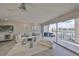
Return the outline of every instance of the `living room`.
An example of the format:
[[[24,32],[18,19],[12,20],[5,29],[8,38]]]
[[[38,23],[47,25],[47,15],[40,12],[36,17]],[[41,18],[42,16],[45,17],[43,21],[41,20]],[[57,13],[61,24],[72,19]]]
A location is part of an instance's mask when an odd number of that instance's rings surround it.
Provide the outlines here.
[[[48,28],[49,29],[49,26],[46,25],[50,25],[51,24],[57,23],[62,21],[63,22],[67,20],[70,20],[73,19],[73,18],[76,19],[77,18],[78,19],[78,16],[79,16],[78,12],[79,13],[78,8],[79,8],[79,4],[73,3],[72,4],[71,3],[67,3],[65,4],[65,3],[62,3],[62,4],[61,3],[59,4],[59,3],[55,3],[55,4],[54,3],[46,3],[44,4],[44,3],[39,4],[39,3],[0,3],[0,7],[2,8],[0,9],[0,41],[1,41],[1,44],[0,45],[1,47],[0,47],[0,50],[1,52],[0,52],[0,55],[3,55],[3,56],[40,56],[41,55],[41,56],[63,56],[64,55],[64,56],[76,56],[79,55],[79,54],[74,52],[74,51],[71,51],[71,48],[76,48],[76,47],[72,47],[73,45],[69,46],[69,50],[66,45],[65,43],[62,43],[64,41],[60,42],[61,40],[58,39],[57,34],[59,34],[59,32],[57,32],[57,30],[54,31],[56,32],[56,34],[52,35],[52,33],[47,34],[48,37],[44,37],[44,32],[49,32]],[[61,31],[60,32],[63,32],[63,30],[64,30],[64,34],[66,30],[70,29],[69,32],[71,30],[74,30],[70,28],[66,28],[67,26],[65,26],[65,24],[63,24],[64,25],[64,27],[61,26],[60,29],[61,30],[61,28],[65,28],[65,29],[64,29]],[[59,44],[57,44],[57,41],[62,44],[59,45]],[[76,34],[78,34],[77,30],[78,31],[78,27],[77,28]],[[58,25],[55,26],[56,27],[56,30],[58,27],[57,27]],[[61,53],[61,50],[64,51]],[[44,26],[48,26],[44,28]],[[66,24],[69,24],[69,23],[66,23]],[[75,24],[78,25],[78,23]],[[67,25],[71,27],[70,25]],[[45,33],[45,36],[46,36],[46,33]],[[63,35],[67,37],[66,35]],[[78,38],[78,35],[76,39]],[[78,40],[76,41],[78,43]],[[62,45],[61,47],[60,45]],[[62,46],[64,46],[63,48]],[[66,48],[64,48],[66,46]],[[53,29],[52,32],[53,32]],[[78,21],[76,20],[78,22]],[[44,29],[46,29],[44,30]],[[71,32],[70,33],[71,34]],[[55,39],[56,38],[56,40]],[[79,45],[77,44],[77,45]],[[58,47],[60,47],[58,48]],[[62,24],[61,24],[62,25]],[[54,27],[54,26],[53,26]],[[61,34],[61,33],[60,33]],[[50,34],[50,35],[49,35]],[[68,34],[69,35],[69,34]],[[54,38],[55,37],[55,38]],[[69,37],[70,38],[70,37]],[[64,39],[64,38],[63,38]],[[55,41],[54,41],[55,40]],[[58,41],[59,40],[59,41]],[[53,42],[54,41],[54,42]],[[71,48],[70,47],[71,47]],[[77,48],[78,49],[78,48]],[[78,51],[79,51],[79,50]]]

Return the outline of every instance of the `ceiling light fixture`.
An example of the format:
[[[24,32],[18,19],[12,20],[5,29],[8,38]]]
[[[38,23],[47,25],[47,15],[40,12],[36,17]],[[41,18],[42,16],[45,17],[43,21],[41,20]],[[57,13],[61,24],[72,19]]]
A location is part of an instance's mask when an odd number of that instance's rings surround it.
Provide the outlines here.
[[[8,21],[8,18],[3,19],[6,21]]]

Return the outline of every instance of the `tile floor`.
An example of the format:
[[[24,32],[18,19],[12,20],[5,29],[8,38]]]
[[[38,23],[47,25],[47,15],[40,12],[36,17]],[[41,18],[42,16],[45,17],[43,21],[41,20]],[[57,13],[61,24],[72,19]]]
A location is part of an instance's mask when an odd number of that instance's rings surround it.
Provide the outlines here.
[[[38,53],[32,56],[78,56],[78,55],[60,46],[54,43],[53,45],[53,49],[49,49],[42,52]],[[0,56],[4,56],[15,46],[16,42],[14,41],[8,41],[6,42],[0,42]]]
[[[15,45],[17,43],[13,40],[11,41],[0,42],[0,56],[5,56]]]
[[[35,56],[78,56],[78,55],[64,48],[60,46],[55,43],[53,45],[53,49],[49,49],[47,50],[34,55]]]

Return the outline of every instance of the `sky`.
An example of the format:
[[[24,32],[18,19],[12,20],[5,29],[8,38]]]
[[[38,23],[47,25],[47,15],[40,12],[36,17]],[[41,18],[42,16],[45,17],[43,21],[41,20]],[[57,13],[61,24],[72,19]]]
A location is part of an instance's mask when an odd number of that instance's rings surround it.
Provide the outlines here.
[[[68,20],[64,22],[59,22],[58,24],[58,28],[74,28],[75,26],[75,22],[73,18],[72,20]],[[51,24],[49,25],[51,29],[52,27],[55,28],[56,28],[56,24]]]

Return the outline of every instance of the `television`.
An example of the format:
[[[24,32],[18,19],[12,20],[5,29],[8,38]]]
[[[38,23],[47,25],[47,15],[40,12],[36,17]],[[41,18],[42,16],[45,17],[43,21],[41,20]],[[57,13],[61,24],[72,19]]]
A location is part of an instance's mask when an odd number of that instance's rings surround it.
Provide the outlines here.
[[[7,32],[5,31],[9,32],[7,31],[13,31],[13,29],[14,29],[12,25],[0,25],[0,32]]]

